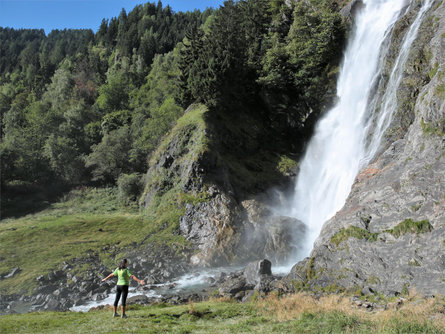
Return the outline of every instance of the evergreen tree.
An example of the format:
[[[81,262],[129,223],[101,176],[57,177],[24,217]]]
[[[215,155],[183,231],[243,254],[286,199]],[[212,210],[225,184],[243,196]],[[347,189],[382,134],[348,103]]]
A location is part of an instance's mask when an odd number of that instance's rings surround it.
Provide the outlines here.
[[[146,160],[191,102],[199,101],[208,105],[211,111],[234,117],[236,113],[249,113],[274,126],[277,133],[298,133],[305,125],[308,114],[318,114],[331,96],[325,92],[331,92],[344,41],[345,28],[337,9],[327,0],[312,0],[293,2],[282,0],[225,1],[221,9],[176,13],[160,1],[137,6],[128,13],[123,9],[117,18],[103,19],[96,35],[90,30],[54,30],[46,36],[42,30],[0,28],[0,117],[2,185],[15,180],[42,183],[56,179],[72,184],[96,181],[114,184],[121,174],[143,173],[146,169]]]

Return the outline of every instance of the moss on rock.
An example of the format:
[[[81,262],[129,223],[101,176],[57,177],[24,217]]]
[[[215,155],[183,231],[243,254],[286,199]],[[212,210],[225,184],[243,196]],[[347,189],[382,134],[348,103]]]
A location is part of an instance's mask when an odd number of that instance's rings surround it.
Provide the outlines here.
[[[344,241],[345,241],[351,237],[353,237],[359,239],[364,239],[368,241],[372,242],[377,240],[378,233],[372,233],[367,230],[354,226],[350,226],[347,228],[341,228],[336,234],[331,237],[331,243],[335,244],[337,246]]]
[[[384,231],[391,234],[396,237],[396,238],[408,233],[415,234],[419,234],[424,233],[431,232],[433,228],[429,221],[427,220],[415,221],[411,219],[407,219],[400,223],[392,229]]]

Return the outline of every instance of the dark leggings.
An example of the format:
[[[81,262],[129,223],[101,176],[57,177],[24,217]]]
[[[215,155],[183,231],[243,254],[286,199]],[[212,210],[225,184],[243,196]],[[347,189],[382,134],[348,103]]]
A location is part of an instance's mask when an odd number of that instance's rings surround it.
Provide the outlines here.
[[[127,285],[117,285],[117,289],[116,296],[114,304],[115,307],[119,306],[118,305],[119,300],[122,293],[122,301],[121,305],[125,307],[126,305],[126,298],[127,300],[129,286]]]

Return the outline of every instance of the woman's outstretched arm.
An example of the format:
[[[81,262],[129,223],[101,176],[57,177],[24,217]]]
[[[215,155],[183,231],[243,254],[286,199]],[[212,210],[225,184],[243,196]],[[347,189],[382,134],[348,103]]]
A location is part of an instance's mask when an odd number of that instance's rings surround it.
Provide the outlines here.
[[[139,283],[139,284],[144,285],[145,285],[145,282],[142,280],[138,279],[135,275],[131,275],[130,278],[131,278]]]
[[[102,279],[102,283],[103,282],[114,276],[114,273],[111,273],[111,274],[106,277],[107,278]]]

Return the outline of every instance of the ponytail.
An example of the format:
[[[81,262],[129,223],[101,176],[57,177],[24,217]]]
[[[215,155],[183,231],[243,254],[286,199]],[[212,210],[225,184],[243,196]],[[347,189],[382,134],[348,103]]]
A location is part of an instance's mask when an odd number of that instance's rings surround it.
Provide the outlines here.
[[[128,259],[122,259],[119,263],[119,267],[118,265],[119,270],[125,269],[128,261],[126,260]]]

